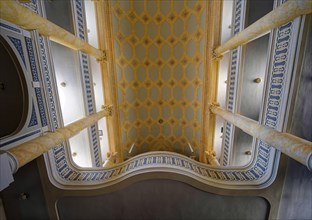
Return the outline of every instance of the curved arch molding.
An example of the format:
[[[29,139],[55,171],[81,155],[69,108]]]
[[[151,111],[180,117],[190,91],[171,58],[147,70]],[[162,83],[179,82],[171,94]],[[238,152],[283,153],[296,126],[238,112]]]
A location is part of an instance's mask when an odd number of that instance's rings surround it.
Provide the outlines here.
[[[269,151],[266,164],[262,164],[256,161],[252,166],[236,168],[231,167],[213,167],[196,161],[180,154],[171,152],[159,151],[145,153],[134,157],[109,169],[80,169],[70,164],[66,158],[67,154],[64,146],[59,146],[46,156],[46,162],[48,169],[49,180],[57,187],[64,189],[97,189],[117,183],[127,178],[140,174],[150,172],[159,172],[176,173],[190,177],[197,181],[216,187],[231,189],[256,189],[268,187],[274,181],[276,173],[276,169],[275,150],[269,147]]]

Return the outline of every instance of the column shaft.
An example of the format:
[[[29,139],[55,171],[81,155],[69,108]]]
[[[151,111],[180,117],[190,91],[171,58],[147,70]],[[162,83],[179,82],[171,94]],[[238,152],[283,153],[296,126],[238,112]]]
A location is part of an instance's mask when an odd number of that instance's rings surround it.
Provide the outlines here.
[[[217,47],[214,51],[217,57],[224,54],[230,50],[247,43],[261,36],[272,29],[280,26],[294,19],[299,16],[307,14],[312,13],[312,0],[292,0],[288,1],[266,15],[233,37],[222,45]]]
[[[60,27],[33,12],[25,7],[21,5],[16,1],[10,0],[6,0],[4,1],[0,1],[0,18],[20,26],[27,30],[37,30],[41,35],[50,37],[50,41],[51,40],[58,43],[75,50],[80,50],[86,53],[95,57],[100,60],[106,60],[106,54],[105,52],[95,48],[86,42]]]
[[[272,129],[258,123],[258,122],[237,114],[234,114],[223,109],[219,107],[211,105],[210,109],[212,113],[216,114],[220,116],[240,129],[256,138],[260,139],[275,148],[279,150],[290,157],[307,166],[312,171],[312,142],[305,140],[295,136],[288,133],[283,133]]]
[[[44,135],[19,145],[8,150],[8,151],[15,159],[17,163],[17,168],[19,168],[38,157],[52,148],[64,142],[84,129],[90,126],[95,123],[100,119],[106,116],[111,116],[111,108],[107,108],[99,112],[86,117],[70,124],[62,128],[56,129],[56,132],[47,132],[43,134]]]

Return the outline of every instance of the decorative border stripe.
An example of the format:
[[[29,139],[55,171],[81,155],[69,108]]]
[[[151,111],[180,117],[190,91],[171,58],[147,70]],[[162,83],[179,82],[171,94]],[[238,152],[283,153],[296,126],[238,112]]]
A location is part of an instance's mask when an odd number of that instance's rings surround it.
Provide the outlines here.
[[[236,113],[235,112],[237,85],[240,70],[241,56],[241,52],[242,48],[240,47],[236,48],[231,51],[230,71],[228,75],[227,101],[226,107],[230,112]],[[222,150],[221,163],[224,167],[230,165],[231,147],[233,144],[233,139],[235,126],[227,122],[225,124],[225,131]],[[234,27],[232,30],[232,36],[238,33],[244,29],[244,21],[245,17],[244,14],[246,2],[241,0],[236,0],[234,7]]]
[[[0,144],[0,147],[2,147],[13,143],[23,139],[39,133],[41,132],[41,129],[37,130],[36,130],[30,133],[24,135],[17,138],[4,143]]]
[[[57,108],[55,102],[54,94],[53,91],[53,87],[51,82],[50,69],[47,58],[46,51],[46,47],[44,39],[42,36],[39,36],[39,41],[40,55],[42,66],[43,74],[43,78],[46,90],[46,94],[48,102],[47,104],[49,108],[49,116],[52,122],[52,123],[51,127],[56,129],[57,128],[59,127],[58,123],[57,112]]]
[[[25,58],[22,46],[22,44],[21,40],[11,36],[8,36],[8,37],[13,44],[17,50],[25,66],[26,66]]]
[[[21,32],[21,30],[17,28],[11,26],[4,23],[0,22],[0,26],[4,28],[12,31],[20,34]]]
[[[29,122],[28,127],[32,127],[38,124],[36,113],[33,99],[32,101],[32,110],[31,117]]]
[[[36,0],[31,0],[31,2],[22,4],[22,5],[36,13],[39,14],[39,12]]]
[[[92,81],[89,62],[87,53],[79,52],[80,62],[80,67],[82,74],[82,79],[84,83],[84,88],[85,104],[87,111],[87,115],[93,114],[95,110],[95,100],[92,91],[92,87],[91,85]],[[96,167],[101,167],[101,162],[100,149],[98,137],[98,129],[97,124],[93,124],[89,129],[88,128],[91,147],[92,160]],[[83,40],[87,39],[85,32],[85,23],[83,3],[82,0],[75,0],[73,6],[74,4],[74,10],[76,23],[77,35]]]
[[[35,82],[40,82],[35,59],[32,42],[31,38],[25,37],[26,45],[28,53],[31,69],[31,71],[34,83]],[[41,88],[34,88],[36,94],[39,110],[42,126],[44,127],[48,125],[45,108],[44,105],[42,95]]]

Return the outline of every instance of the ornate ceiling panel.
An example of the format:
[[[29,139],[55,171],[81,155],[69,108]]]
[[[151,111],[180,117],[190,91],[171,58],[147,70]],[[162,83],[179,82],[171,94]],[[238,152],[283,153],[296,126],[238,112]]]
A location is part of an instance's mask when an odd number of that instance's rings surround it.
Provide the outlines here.
[[[155,150],[170,150],[180,152],[188,155],[187,146],[188,141],[192,144],[195,150],[199,150],[201,103],[201,92],[203,85],[204,46],[206,6],[206,2],[142,2],[114,1],[111,6],[113,10],[112,17],[114,32],[113,44],[117,63],[115,67],[118,78],[118,90],[122,131],[122,142],[126,152],[134,141],[139,152]],[[262,141],[256,141],[254,147],[255,155],[251,163],[243,167],[215,167],[201,163],[176,153],[164,152],[151,152],[133,157],[128,160],[110,168],[104,168],[80,169],[72,161],[69,148],[62,144],[49,151],[45,156],[45,160],[50,180],[55,186],[65,189],[88,189],[104,187],[122,181],[127,178],[149,172],[160,172],[183,175],[211,186],[230,189],[254,189],[265,188],[273,182],[276,175],[280,153],[270,146]],[[296,51],[300,19],[296,19],[275,30],[272,36],[272,51],[268,74],[268,84],[265,92],[262,118],[261,123],[280,131],[284,125],[286,112],[285,103],[289,102],[290,81],[295,73],[292,68]],[[39,35],[34,37],[34,41],[39,49],[38,57],[43,65],[37,67],[41,69],[43,78],[42,85],[48,98],[49,114],[53,128],[58,128],[61,120],[56,91],[56,86],[53,82],[54,75],[48,47],[48,38]],[[2,29],[14,34],[24,32],[15,26],[6,25],[2,24]],[[281,55],[286,60],[282,63],[275,63]],[[33,1],[35,11],[38,2]],[[284,64],[284,69],[275,67]],[[76,0],[77,5],[82,1]],[[80,12],[76,6],[76,13]],[[130,37],[136,41],[131,42]],[[163,63],[157,63],[160,59]]]
[[[202,101],[205,49],[206,17],[206,1],[129,1],[111,0],[113,38],[118,90],[118,99],[121,129],[122,133],[122,145],[126,156],[133,142],[136,147],[133,154],[156,150],[164,150],[173,151],[187,155],[192,153],[187,143],[190,143],[198,157],[201,133]]]

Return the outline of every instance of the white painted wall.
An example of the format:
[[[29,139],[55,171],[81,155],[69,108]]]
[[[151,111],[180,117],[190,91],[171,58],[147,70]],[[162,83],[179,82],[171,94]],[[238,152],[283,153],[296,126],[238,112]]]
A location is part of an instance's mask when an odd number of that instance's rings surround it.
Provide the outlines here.
[[[64,125],[67,125],[82,118],[86,116],[84,104],[83,99],[83,93],[81,75],[77,69],[77,52],[56,43],[51,42],[51,51],[52,51],[54,67],[61,108]],[[87,130],[84,130],[77,135],[69,139],[71,153],[75,152],[77,155],[73,159],[76,164],[81,167],[92,167],[92,162],[91,158],[90,149],[89,138],[87,134]]]

